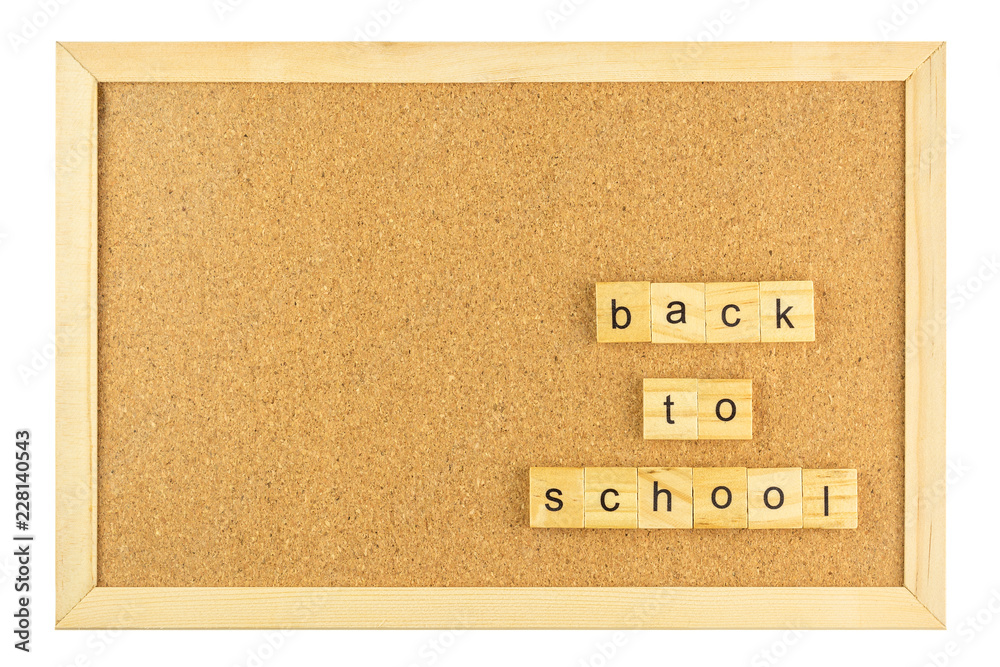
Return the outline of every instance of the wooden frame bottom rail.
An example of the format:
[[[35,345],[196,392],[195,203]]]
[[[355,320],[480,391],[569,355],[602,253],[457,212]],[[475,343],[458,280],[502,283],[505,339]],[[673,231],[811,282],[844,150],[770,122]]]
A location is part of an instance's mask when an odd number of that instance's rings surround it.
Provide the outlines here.
[[[641,629],[674,628],[773,628],[778,627],[876,629],[945,627],[907,588],[535,588],[125,588],[97,587],[57,624],[58,628],[205,628],[228,629],[277,628],[561,628],[565,629],[604,628]]]

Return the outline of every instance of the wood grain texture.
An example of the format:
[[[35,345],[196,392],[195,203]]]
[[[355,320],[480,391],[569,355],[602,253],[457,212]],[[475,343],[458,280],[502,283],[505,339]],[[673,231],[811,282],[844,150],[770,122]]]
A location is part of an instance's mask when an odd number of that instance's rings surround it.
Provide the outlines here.
[[[651,283],[650,291],[651,343],[706,343],[705,314],[705,283]]]
[[[688,467],[640,467],[638,471],[638,527],[642,529],[691,529],[693,525],[692,482],[692,469]]]
[[[778,342],[815,342],[815,322],[814,289],[812,281],[760,282],[760,322],[761,342],[767,343]]]
[[[698,379],[688,379],[644,378],[642,400],[643,438],[649,440],[693,440],[698,438]]]
[[[801,471],[802,512],[802,527],[807,528],[836,529],[858,529],[858,475],[856,470],[846,469],[806,469]]]
[[[587,467],[584,472],[585,488],[584,510],[585,516],[585,527],[589,529],[598,528],[633,529],[637,527],[638,509],[637,468],[620,467],[608,468],[596,467]]]
[[[747,469],[743,467],[711,468],[693,468],[693,489],[694,529],[746,529],[748,524]]]
[[[697,384],[698,438],[702,440],[751,440],[753,436],[753,381],[749,379],[698,379]]]
[[[64,44],[101,82],[398,82],[591,81],[904,81],[936,46],[928,43],[771,42],[765,43],[460,43],[207,43],[97,43],[76,42]]]
[[[590,588],[122,588],[98,587],[59,624],[59,628],[575,628],[616,628],[639,629],[666,628],[941,628],[941,624],[904,587],[874,588],[801,587],[797,588]]]
[[[759,282],[728,282],[726,283],[705,283],[705,296],[706,340],[709,343],[760,343],[760,321]]]
[[[803,489],[802,470],[798,468],[781,468],[759,469],[747,469],[748,489],[748,529],[799,529],[803,527]]]
[[[946,440],[945,417],[946,377],[946,247],[945,202],[946,186],[945,47],[943,42],[906,82],[906,285],[905,476],[906,520],[905,524],[904,583],[942,623],[945,617],[945,542]]]
[[[596,338],[599,343],[649,342],[651,337],[650,316],[650,282],[598,282],[595,286]]]
[[[584,528],[584,468],[531,467],[530,472],[530,523],[531,527],[550,528]]]
[[[57,491],[56,506],[56,621],[64,617],[97,583],[96,543],[97,425],[96,400],[97,382],[97,82],[63,47],[56,45],[56,257],[55,471]]]

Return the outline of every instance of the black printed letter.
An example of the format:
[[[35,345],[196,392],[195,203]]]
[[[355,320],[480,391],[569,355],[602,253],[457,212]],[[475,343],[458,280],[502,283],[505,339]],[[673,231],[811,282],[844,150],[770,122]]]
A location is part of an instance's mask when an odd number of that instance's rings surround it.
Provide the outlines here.
[[[740,308],[734,304],[730,304],[725,306],[722,310],[721,317],[723,322],[725,326],[730,327],[735,327],[741,322],[741,318],[737,317],[734,321],[730,322],[727,318],[727,312],[729,309],[733,309],[737,312],[740,312]]]
[[[724,422],[732,421],[736,414],[736,407],[734,402],[730,399],[722,399],[717,402],[715,413],[718,419]],[[724,403],[730,405],[730,415],[727,417],[723,417],[721,409]]]
[[[549,503],[546,503],[545,507],[550,511],[558,511],[562,509],[563,505],[563,501],[559,498],[554,496],[553,494],[560,496],[562,493],[560,489],[556,488],[552,488],[546,491],[546,498],[557,505],[553,506]]]
[[[711,499],[714,506],[719,509],[725,509],[732,503],[732,493],[728,487],[724,486],[718,486],[713,490]],[[724,504],[720,504],[717,500],[716,496],[719,491],[725,491],[727,498]]]
[[[773,486],[766,489],[763,496],[763,500],[766,507],[770,509],[778,509],[783,505],[784,497],[783,491],[779,488]],[[776,504],[772,505],[769,501],[769,493],[775,490],[778,494],[778,500]]]
[[[679,301],[673,301],[666,306],[671,309],[676,307],[676,310],[669,310],[666,316],[667,321],[672,324],[681,324],[686,323],[686,307],[684,303]]]
[[[626,307],[617,307],[615,298],[611,300],[612,317],[612,329],[625,329],[630,325],[631,319],[631,315],[629,309]],[[625,323],[619,326],[617,316],[620,311],[624,311],[625,317]]]
[[[788,312],[794,307],[789,305],[783,312],[781,308],[780,298],[776,298],[776,318],[777,328],[780,329],[782,320],[786,322],[789,328],[794,328],[794,326],[787,317]]]
[[[606,503],[606,497],[608,494],[612,494],[617,497],[620,494],[614,489],[607,489],[602,492],[600,499],[600,503],[602,508],[606,511],[612,512],[618,509],[621,503],[616,502],[614,505],[609,507]]]
[[[656,512],[658,507],[658,498],[659,494],[666,494],[667,502],[666,512],[672,511],[672,493],[667,489],[659,489],[657,480],[653,482],[653,511]]]

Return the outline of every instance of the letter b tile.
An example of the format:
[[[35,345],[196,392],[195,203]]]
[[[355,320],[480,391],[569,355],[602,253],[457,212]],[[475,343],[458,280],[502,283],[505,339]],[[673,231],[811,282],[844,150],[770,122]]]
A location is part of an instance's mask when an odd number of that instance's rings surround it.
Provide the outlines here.
[[[596,307],[597,341],[602,343],[607,342],[651,342],[650,323],[650,282],[620,282],[618,283],[596,283]]]

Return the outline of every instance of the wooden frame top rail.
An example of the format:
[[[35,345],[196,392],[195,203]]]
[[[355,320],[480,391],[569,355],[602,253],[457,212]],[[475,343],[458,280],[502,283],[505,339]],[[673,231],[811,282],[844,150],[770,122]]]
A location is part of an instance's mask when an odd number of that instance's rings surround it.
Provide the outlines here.
[[[368,42],[290,43],[277,42],[217,43],[194,42],[188,43],[67,43],[61,44],[100,82],[333,82],[456,83],[518,81],[784,81],[907,80],[940,43],[806,43],[786,42],[738,43],[419,43],[372,43]]]

